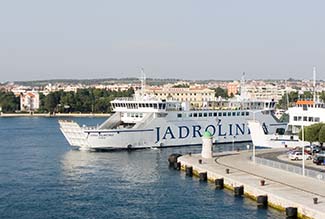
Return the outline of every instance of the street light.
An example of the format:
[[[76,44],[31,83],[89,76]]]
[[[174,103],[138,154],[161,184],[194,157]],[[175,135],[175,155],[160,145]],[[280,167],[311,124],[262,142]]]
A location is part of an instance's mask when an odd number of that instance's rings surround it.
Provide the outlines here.
[[[303,156],[302,163],[302,175],[305,176],[305,151],[304,136],[304,125],[302,125],[302,143],[303,141],[302,154],[303,155],[302,158]]]

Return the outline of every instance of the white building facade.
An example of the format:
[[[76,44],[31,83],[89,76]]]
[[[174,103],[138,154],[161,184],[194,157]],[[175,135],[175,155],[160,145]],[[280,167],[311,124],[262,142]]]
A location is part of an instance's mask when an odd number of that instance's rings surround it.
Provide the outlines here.
[[[39,109],[39,93],[34,91],[26,91],[28,92],[21,93],[20,96],[20,107],[21,111],[27,111],[32,112]]]

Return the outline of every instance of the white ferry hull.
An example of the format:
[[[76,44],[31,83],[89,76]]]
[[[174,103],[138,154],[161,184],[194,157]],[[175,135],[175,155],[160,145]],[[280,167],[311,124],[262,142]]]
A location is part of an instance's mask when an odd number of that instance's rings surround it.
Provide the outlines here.
[[[60,128],[70,145],[79,147],[88,150],[131,149],[157,147],[163,147],[182,146],[197,145],[202,143],[201,137],[206,130],[211,132],[214,136],[215,142],[220,143],[245,142],[251,141],[250,131],[247,125],[247,119],[251,119],[253,113],[250,113],[250,116],[219,117],[193,118],[185,118],[177,119],[174,112],[169,112],[167,118],[154,118],[142,128],[132,129],[85,129],[80,127],[77,123],[70,121],[60,121]],[[275,132],[276,128],[285,127],[285,124],[279,123],[269,114],[264,114],[260,112],[254,112],[256,118],[260,121],[264,123],[266,128],[271,132]]]
[[[278,148],[283,148],[290,147],[288,148],[297,147],[302,147],[302,146],[310,144],[309,142],[301,141],[299,140],[297,135],[288,135],[268,134],[264,133],[264,131],[259,121],[248,121],[248,125],[250,129],[251,133],[251,136],[253,144],[257,147]],[[276,132],[271,132],[274,133]]]

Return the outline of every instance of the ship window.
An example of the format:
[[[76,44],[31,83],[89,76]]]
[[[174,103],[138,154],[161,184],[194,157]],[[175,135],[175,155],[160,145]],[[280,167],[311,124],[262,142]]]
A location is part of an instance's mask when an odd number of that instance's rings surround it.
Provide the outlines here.
[[[316,122],[320,122],[320,118],[319,117],[315,117],[314,121]]]
[[[211,111],[209,114],[209,117],[212,117],[213,115],[213,113]]]
[[[155,110],[156,108],[157,110],[157,104],[153,104]]]
[[[231,112],[228,112],[228,116],[231,116]]]
[[[143,113],[140,113],[139,117],[142,118],[143,117]]]
[[[181,118],[182,116],[181,112],[180,114],[179,112],[177,115],[177,118]]]
[[[300,116],[298,116],[298,121],[301,121],[302,119],[302,117]]]
[[[192,117],[192,113],[189,113],[189,117]]]
[[[227,116],[227,113],[225,112],[223,112],[223,116]]]
[[[249,116],[249,112],[246,112],[246,116]]]
[[[312,122],[313,121],[313,117],[309,117],[308,119],[310,119],[307,121]]]
[[[202,113],[199,113],[198,116],[201,117],[202,117]]]
[[[214,112],[213,115],[215,117],[217,117],[217,112]]]
[[[127,117],[130,117],[131,116],[130,113],[127,113]]]
[[[232,112],[232,116],[236,116],[236,112]]]
[[[303,119],[303,121],[307,121],[307,116],[304,116]]]
[[[240,112],[237,112],[237,116],[240,116]]]
[[[220,113],[219,111],[218,116],[221,117],[222,115],[221,111]]]
[[[292,120],[297,121],[298,120],[296,115],[295,117],[294,115],[294,119]]]
[[[166,104],[165,104],[162,105],[164,110],[166,108]]]
[[[149,106],[151,109],[153,107],[152,103],[150,103]]]
[[[140,116],[137,114],[135,114],[135,117],[138,118]]]
[[[207,113],[203,113],[203,116],[206,117],[207,117]]]
[[[245,112],[241,112],[241,116],[244,116],[245,114]]]
[[[193,117],[197,117],[197,113],[195,113],[194,112]]]

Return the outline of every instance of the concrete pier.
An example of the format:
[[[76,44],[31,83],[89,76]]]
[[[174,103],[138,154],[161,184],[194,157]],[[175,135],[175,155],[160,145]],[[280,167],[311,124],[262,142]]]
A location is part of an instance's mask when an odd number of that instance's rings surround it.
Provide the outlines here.
[[[185,155],[178,158],[183,171],[186,166],[192,166],[193,175],[199,176],[201,172],[207,172],[207,176],[208,180],[214,183],[216,179],[224,178],[224,187],[233,190],[235,187],[244,186],[244,196],[257,200],[257,196],[267,196],[267,204],[272,207],[282,211],[289,207],[293,207],[298,209],[298,216],[301,218],[325,218],[325,185],[324,181],[302,176],[279,169],[273,168],[267,166],[256,164],[250,160],[251,152],[245,151],[240,152],[227,152],[214,154],[213,158],[204,158],[199,154]],[[201,165],[198,161],[199,159],[203,161]],[[229,174],[226,173],[226,169],[229,169]],[[317,198],[317,204],[313,201]]]

